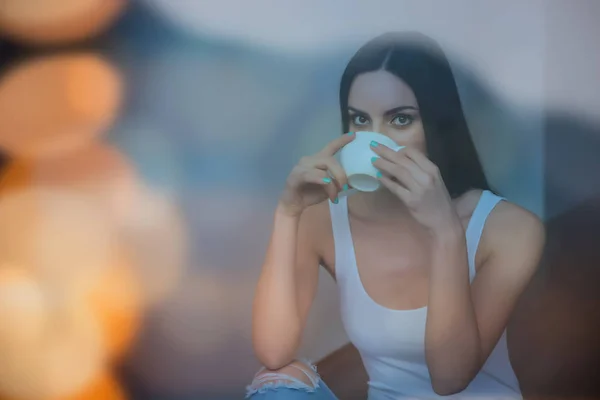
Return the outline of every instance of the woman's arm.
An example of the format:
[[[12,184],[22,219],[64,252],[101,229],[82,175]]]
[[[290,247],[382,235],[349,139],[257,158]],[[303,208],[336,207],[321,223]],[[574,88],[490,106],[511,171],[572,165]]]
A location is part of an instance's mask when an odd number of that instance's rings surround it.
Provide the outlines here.
[[[430,290],[425,342],[426,346],[426,358],[434,389],[439,395],[448,395],[464,390],[480,370],[500,338],[506,326],[519,297],[535,272],[540,259],[545,237],[543,225],[536,216],[519,207],[502,201],[490,215],[486,224],[479,251],[483,251],[486,257],[471,286],[469,282],[468,262],[464,232],[461,227],[438,233],[434,240],[432,268],[430,278]]]
[[[288,215],[280,206],[275,213],[272,235],[256,290],[253,307],[253,345],[257,357],[268,369],[279,369],[292,361],[299,346],[307,317],[317,289],[319,270],[319,258],[314,248],[309,230],[313,219],[314,209],[319,206],[308,207],[300,216]]]

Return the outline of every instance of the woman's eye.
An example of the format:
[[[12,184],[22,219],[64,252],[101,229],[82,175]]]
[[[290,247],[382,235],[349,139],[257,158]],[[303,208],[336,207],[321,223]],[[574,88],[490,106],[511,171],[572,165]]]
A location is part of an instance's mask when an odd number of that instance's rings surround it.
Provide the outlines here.
[[[360,115],[356,115],[352,117],[352,121],[354,125],[358,126],[359,125],[365,125],[369,123],[369,121],[367,117]]]
[[[398,115],[392,120],[392,124],[402,126],[406,126],[412,123],[412,117],[408,115]]]

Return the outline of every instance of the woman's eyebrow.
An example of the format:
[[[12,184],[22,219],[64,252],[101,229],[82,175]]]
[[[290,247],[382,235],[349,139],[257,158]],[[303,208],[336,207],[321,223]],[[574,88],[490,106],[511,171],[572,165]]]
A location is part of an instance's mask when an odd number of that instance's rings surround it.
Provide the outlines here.
[[[354,113],[367,115],[369,114],[365,112],[352,107],[348,106],[348,111],[354,112]]]
[[[405,106],[400,106],[386,111],[384,114],[386,116],[392,115],[397,113],[401,111],[408,110],[419,111],[417,107],[407,105]],[[368,113],[353,107],[348,106],[348,110],[355,113],[360,114],[368,115]]]
[[[413,106],[401,106],[386,111],[384,114],[385,116],[389,116],[397,113],[401,111],[408,110],[419,111],[418,108],[417,108]]]

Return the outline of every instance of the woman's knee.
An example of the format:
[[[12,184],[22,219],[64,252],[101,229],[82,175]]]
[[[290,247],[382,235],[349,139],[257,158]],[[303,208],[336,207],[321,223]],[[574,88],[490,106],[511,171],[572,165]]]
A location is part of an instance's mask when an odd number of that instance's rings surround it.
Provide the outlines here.
[[[270,370],[263,367],[255,376],[253,382],[248,387],[247,398],[256,392],[260,393],[272,389],[285,388],[303,390],[310,392],[315,390],[318,386],[320,379],[314,366],[306,361],[297,360],[277,370]]]

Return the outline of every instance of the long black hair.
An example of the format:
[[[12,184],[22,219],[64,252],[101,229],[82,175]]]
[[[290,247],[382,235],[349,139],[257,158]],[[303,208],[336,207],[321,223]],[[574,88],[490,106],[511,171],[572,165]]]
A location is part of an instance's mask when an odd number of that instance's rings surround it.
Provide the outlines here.
[[[449,193],[454,199],[471,189],[490,189],[468,128],[462,108],[453,74],[445,54],[436,42],[423,34],[412,32],[394,32],[384,34],[373,39],[360,48],[347,65],[342,77],[340,87],[340,103],[343,131],[349,131],[348,99],[351,86],[357,76],[364,73],[381,70],[387,71],[401,79],[412,88],[417,100],[424,128],[427,152],[430,160],[438,166]]]

